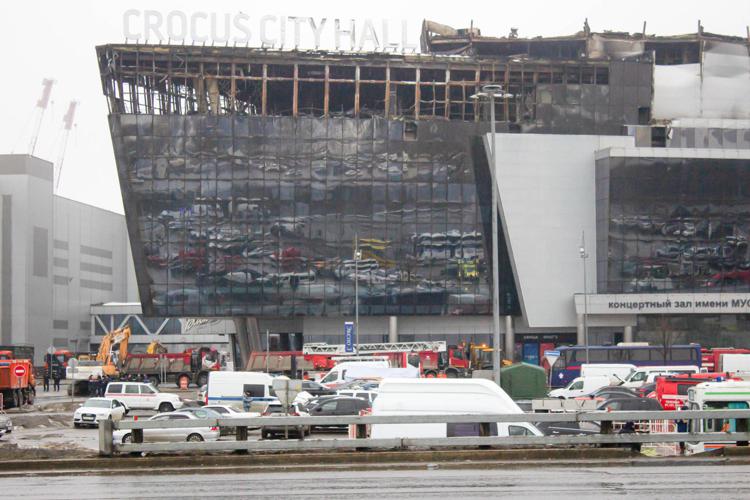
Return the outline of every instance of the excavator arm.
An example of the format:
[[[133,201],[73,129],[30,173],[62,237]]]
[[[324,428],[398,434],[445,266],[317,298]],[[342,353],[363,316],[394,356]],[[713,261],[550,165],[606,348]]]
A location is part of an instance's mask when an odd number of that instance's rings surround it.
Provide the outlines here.
[[[129,340],[131,333],[130,327],[126,326],[123,328],[114,330],[105,335],[100,346],[96,359],[102,363],[104,373],[108,375],[115,375],[118,370],[118,365],[127,357]],[[117,347],[117,351],[113,350]]]

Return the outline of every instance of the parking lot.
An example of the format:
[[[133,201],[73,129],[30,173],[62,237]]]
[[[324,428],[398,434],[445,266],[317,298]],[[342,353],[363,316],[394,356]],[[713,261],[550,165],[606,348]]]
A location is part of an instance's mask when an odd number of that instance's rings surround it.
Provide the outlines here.
[[[74,428],[72,421],[74,411],[88,398],[76,397],[72,399],[67,393],[64,382],[60,392],[42,392],[40,386],[34,405],[21,410],[15,409],[8,410],[7,414],[13,422],[14,428],[13,432],[0,439],[0,457],[16,458],[83,456],[98,452],[99,446],[97,427]],[[175,393],[182,399],[187,407],[199,406],[196,400],[197,389],[193,387],[187,390],[181,390],[166,384],[158,389],[163,392]],[[347,431],[336,429],[315,429],[312,434],[319,439],[341,437]],[[146,418],[156,415],[156,411],[140,410],[131,410],[123,420]],[[255,429],[248,432],[248,440],[261,440],[261,430]],[[222,436],[219,440],[234,439],[234,436]]]

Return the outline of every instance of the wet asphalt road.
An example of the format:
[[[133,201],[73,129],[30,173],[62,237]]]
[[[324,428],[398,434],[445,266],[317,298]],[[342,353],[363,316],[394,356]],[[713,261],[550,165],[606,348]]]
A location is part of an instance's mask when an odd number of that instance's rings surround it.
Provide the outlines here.
[[[0,479],[0,488],[5,498],[96,498],[100,499],[121,498],[221,498],[230,497],[358,499],[377,498],[457,498],[461,500],[504,496],[514,498],[601,498],[622,497],[658,499],[690,498],[745,499],[750,497],[750,466],[723,465],[719,466],[686,466],[516,469],[508,470],[446,470],[432,469],[408,471],[338,472],[178,475],[162,474],[46,477],[32,476]]]

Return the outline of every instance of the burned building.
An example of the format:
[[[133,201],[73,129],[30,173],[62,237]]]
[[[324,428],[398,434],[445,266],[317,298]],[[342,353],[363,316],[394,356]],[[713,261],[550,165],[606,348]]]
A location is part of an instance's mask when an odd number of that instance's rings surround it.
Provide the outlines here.
[[[364,340],[378,340],[392,332],[395,316],[401,336],[489,340],[491,295],[490,166],[497,174],[502,221],[499,254],[501,314],[515,317],[520,349],[534,359],[526,345],[575,341],[577,314],[570,306],[577,291],[579,262],[561,250],[563,230],[579,239],[582,227],[590,232],[602,274],[614,232],[597,231],[599,188],[594,155],[605,148],[663,147],[695,135],[703,118],[750,118],[746,98],[725,95],[713,108],[710,100],[727,57],[747,57],[747,41],[705,33],[668,37],[584,30],[572,36],[552,38],[485,37],[475,28],[460,30],[424,21],[421,54],[278,51],[250,48],[161,45],[103,45],[97,51],[142,304],[147,315],[254,317],[277,333],[304,333],[306,340],[336,340],[342,317],[354,314],[354,282],[358,281]],[[495,165],[489,165],[486,153],[488,104],[473,98],[487,84],[502,84],[505,96],[495,102],[500,150]],[[617,316],[599,324],[602,335],[629,335],[634,320]],[[556,163],[569,161],[564,152],[583,142],[586,155],[559,179]],[[582,212],[557,222],[549,204],[561,200]],[[524,164],[526,147],[541,155],[538,164]],[[698,83],[678,76],[693,74],[694,64],[705,69]],[[439,329],[418,319],[426,315],[443,316]],[[559,184],[546,196],[540,186],[552,179]],[[534,169],[542,164],[547,177],[533,180]],[[686,132],[673,133],[681,118]],[[547,312],[537,312],[541,301],[547,302]],[[689,98],[701,99],[698,112]]]

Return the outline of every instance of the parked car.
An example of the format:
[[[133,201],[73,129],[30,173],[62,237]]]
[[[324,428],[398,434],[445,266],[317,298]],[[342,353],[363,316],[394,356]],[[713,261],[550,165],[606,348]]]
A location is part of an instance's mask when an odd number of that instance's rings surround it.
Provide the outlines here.
[[[219,414],[223,418],[249,418],[256,417],[260,416],[260,413],[254,412],[244,412],[240,411],[233,407],[228,405],[213,405],[209,405],[203,406],[203,409],[211,410]]]
[[[588,395],[601,388],[611,385],[611,377],[604,375],[596,375],[598,376],[578,377],[572,380],[566,387],[555,389],[549,392],[549,397],[565,399]]]
[[[633,397],[638,397],[638,395],[631,389],[619,386],[605,386],[593,392],[588,396],[592,399],[602,400],[602,401],[616,398]]]
[[[540,430],[545,436],[568,435],[581,435],[598,434],[602,431],[596,422],[541,422],[536,424],[536,428]]]
[[[332,395],[337,394],[335,390],[327,388],[323,386],[317,382],[310,380],[302,380],[302,390],[308,393],[314,397],[328,395]]]
[[[222,415],[216,411],[212,409],[204,407],[185,407],[172,413],[188,413],[193,415],[200,419],[217,419],[222,417]]]
[[[605,401],[597,406],[597,410],[618,411],[661,411],[663,409],[657,400],[652,398],[628,397],[624,398],[616,398]]]
[[[138,382],[125,382],[118,381],[108,383],[104,396],[109,399],[115,399],[121,402],[127,410],[135,409],[154,410],[161,412],[170,412],[183,407],[183,403],[177,395],[173,394],[160,392],[151,384]]]
[[[0,437],[1,437],[12,432],[13,426],[11,419],[5,415],[0,415]]]
[[[636,389],[636,394],[640,397],[647,397],[656,390],[656,382],[651,382],[653,383],[646,384]]]
[[[124,405],[117,400],[98,397],[87,399],[74,413],[73,418],[73,423],[74,427],[91,426],[96,427],[101,420],[111,420],[116,421],[122,419],[126,412]]]
[[[143,429],[143,436],[144,442],[187,441],[195,442],[202,441],[216,441],[219,437],[219,428],[214,426],[211,427],[199,426],[193,427]],[[196,420],[200,418],[191,413],[181,412],[170,412],[156,415],[147,420],[152,421]],[[126,444],[132,442],[132,432],[129,428],[125,430],[118,430],[113,433],[113,442]]]
[[[371,403],[367,400],[349,396],[337,396],[323,401],[314,406],[309,406],[308,411],[311,416],[334,416],[359,415],[360,411],[371,408]]]
[[[342,396],[346,396],[358,398],[363,399],[367,401],[372,405],[378,394],[376,391],[360,390],[350,390],[339,390],[336,395]]]
[[[311,426],[293,426],[271,425],[263,425],[261,428],[261,435],[262,439],[266,439],[274,437],[278,435],[282,437],[285,433],[289,436],[295,436],[300,438],[311,434]],[[301,409],[296,405],[292,405],[288,414],[285,414],[284,408],[281,403],[273,402],[266,407],[261,416],[270,418],[287,416],[308,416],[307,412]]]

